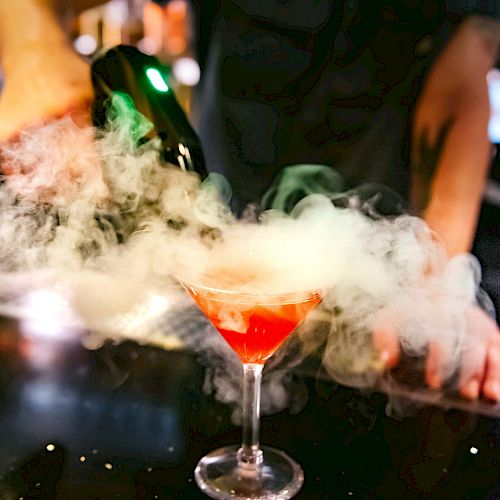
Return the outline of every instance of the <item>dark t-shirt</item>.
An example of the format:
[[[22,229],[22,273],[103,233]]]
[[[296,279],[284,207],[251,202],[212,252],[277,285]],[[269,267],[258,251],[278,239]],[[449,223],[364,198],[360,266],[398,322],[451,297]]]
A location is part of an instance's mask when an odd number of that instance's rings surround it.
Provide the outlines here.
[[[448,14],[444,4],[433,0],[368,1],[348,0],[341,2],[326,0],[203,0],[198,20],[199,50],[202,74],[197,103],[199,114],[197,127],[205,152],[209,170],[221,173],[228,179],[233,189],[233,208],[240,210],[249,202],[257,202],[282,168],[292,164],[323,164],[333,167],[344,177],[347,188],[366,182],[384,183],[406,199],[409,185],[409,142],[412,112],[427,70],[459,17]]]

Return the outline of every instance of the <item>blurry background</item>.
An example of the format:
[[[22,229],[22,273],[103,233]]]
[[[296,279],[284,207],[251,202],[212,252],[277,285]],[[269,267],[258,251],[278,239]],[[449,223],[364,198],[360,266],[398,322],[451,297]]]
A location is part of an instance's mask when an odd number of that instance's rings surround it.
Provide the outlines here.
[[[170,68],[169,82],[176,92],[177,99],[191,117],[196,111],[192,106],[192,91],[200,79],[200,66],[196,58],[196,18],[189,0],[111,0],[104,2],[97,0],[69,0],[70,9],[65,9],[62,15],[66,18],[66,23],[76,51],[85,57],[91,58],[100,49],[117,45],[121,43],[133,45],[146,54],[156,56]],[[489,133],[492,143],[496,145],[500,144],[500,69],[492,71],[489,81],[491,100],[493,110]],[[497,154],[492,165],[491,182],[485,195],[488,201],[500,206],[500,161]],[[82,3],[87,5],[99,4],[76,14],[74,7]]]
[[[194,56],[194,15],[188,0],[153,1],[143,0],[110,0],[106,2],[96,1],[88,3],[100,3],[100,5],[87,9],[78,14],[71,8],[62,13],[77,52],[83,56],[91,58],[98,50],[120,44],[133,45],[146,54],[156,56],[170,68],[167,78],[174,89],[178,100],[187,112],[191,114],[191,89],[198,83],[200,76],[200,68]]]

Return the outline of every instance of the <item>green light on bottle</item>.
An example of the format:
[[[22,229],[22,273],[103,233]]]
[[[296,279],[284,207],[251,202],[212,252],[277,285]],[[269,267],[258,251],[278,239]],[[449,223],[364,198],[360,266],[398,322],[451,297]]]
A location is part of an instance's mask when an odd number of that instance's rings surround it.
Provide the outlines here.
[[[146,74],[154,88],[161,92],[168,92],[169,88],[162,75],[158,69],[154,68],[149,68],[146,70]]]

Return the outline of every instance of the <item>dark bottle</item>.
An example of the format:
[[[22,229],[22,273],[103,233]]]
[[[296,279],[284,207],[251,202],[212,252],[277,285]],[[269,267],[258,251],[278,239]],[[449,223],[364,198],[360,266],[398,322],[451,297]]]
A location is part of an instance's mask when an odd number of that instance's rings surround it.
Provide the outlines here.
[[[146,135],[137,139],[144,141],[158,136],[161,140],[161,153],[164,160],[185,170],[194,171],[203,179],[208,175],[200,142],[173,92],[164,79],[165,68],[156,57],[145,55],[133,46],[119,45],[99,54],[92,64],[91,71],[95,97],[92,109],[93,124],[97,127],[104,127],[108,121],[107,113],[110,99],[114,94],[127,94],[137,110],[153,125]]]

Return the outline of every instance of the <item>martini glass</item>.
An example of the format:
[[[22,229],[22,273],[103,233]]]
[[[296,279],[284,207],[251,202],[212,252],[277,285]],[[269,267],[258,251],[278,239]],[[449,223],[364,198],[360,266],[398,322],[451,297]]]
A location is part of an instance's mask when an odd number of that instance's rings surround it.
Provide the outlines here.
[[[225,290],[181,282],[186,290],[239,357],[243,365],[242,446],[228,446],[214,450],[200,460],[195,470],[195,478],[198,485],[205,494],[216,499],[290,499],[299,491],[303,482],[303,472],[301,467],[283,451],[268,447],[259,447],[260,391],[262,372],[265,363],[310,311],[321,301],[322,295],[317,291],[308,291],[283,294],[259,294]]]

